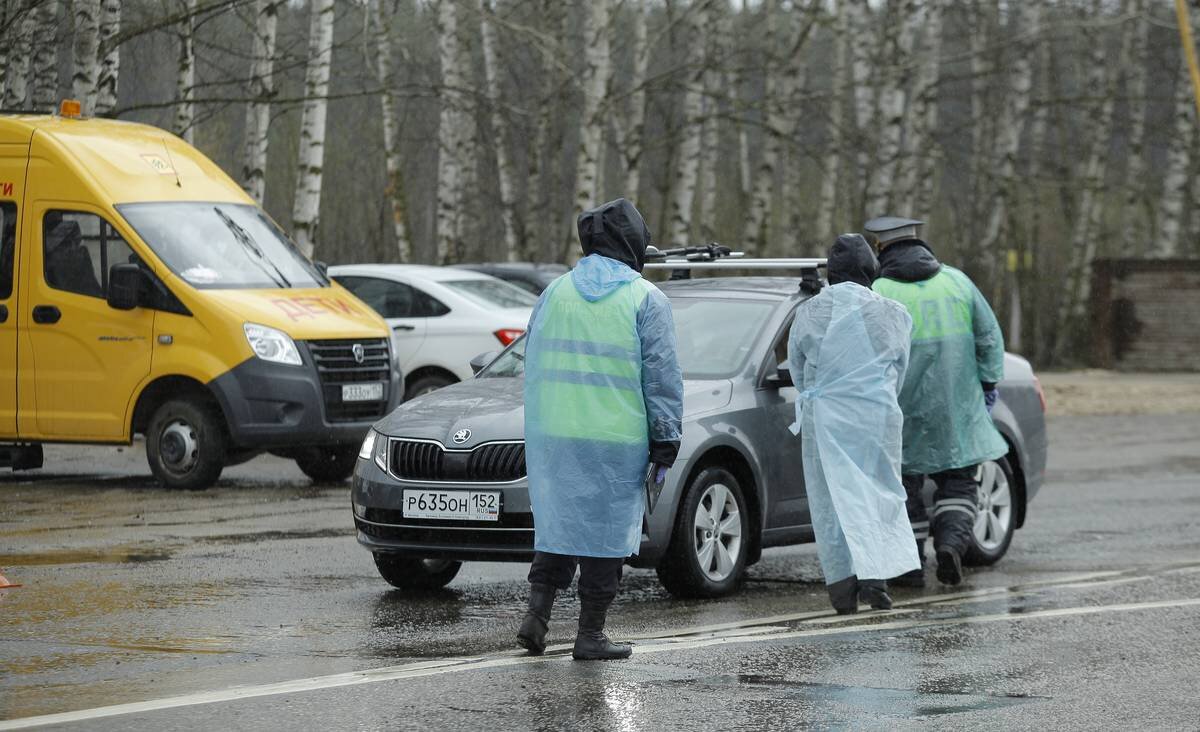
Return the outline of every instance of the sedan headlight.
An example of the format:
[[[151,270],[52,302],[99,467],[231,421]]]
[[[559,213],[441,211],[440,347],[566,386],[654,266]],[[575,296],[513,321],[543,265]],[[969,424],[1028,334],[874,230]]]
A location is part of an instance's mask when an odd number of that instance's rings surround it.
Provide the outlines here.
[[[389,440],[386,436],[381,435],[375,440],[374,451],[374,461],[381,471],[387,473],[387,456]]]
[[[266,361],[298,366],[302,365],[301,357],[292,338],[282,331],[266,326],[250,323],[246,323],[243,328],[248,342],[257,357]]]
[[[360,448],[358,455],[358,459],[371,459],[372,455],[373,455],[377,434],[372,428],[368,432]]]

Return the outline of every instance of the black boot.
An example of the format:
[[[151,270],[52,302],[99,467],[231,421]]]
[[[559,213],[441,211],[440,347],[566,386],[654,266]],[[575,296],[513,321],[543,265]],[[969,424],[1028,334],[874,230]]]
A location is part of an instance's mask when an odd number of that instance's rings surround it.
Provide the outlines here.
[[[883,580],[860,580],[858,590],[859,598],[875,610],[892,610],[892,601],[887,592],[887,583]]]
[[[916,588],[920,589],[926,587],[926,583],[924,571],[924,549],[925,539],[916,540],[917,554],[921,567],[893,578],[888,578],[887,583],[895,587],[899,587]]]
[[[937,579],[945,585],[958,585],[962,580],[962,570],[961,557],[958,550],[948,545],[937,549],[936,555],[937,567]]]
[[[857,614],[858,608],[859,583],[855,576],[851,576],[826,586],[832,605],[839,615]]]
[[[534,583],[531,587],[528,609],[520,626],[517,637],[518,643],[534,655],[539,655],[544,652],[546,645],[545,641],[548,630],[548,624],[557,589],[550,585]]]
[[[628,658],[632,652],[632,646],[628,644],[614,644],[603,632],[608,604],[594,604],[584,601],[581,605],[578,627],[578,631],[573,650],[573,658],[577,660],[604,660]]]

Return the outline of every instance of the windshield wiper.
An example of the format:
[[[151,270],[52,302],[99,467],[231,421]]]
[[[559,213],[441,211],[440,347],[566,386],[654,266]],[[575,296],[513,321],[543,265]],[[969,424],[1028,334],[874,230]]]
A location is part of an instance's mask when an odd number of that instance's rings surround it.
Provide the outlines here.
[[[218,207],[214,206],[214,211],[232,233],[235,239],[246,249],[253,253],[258,258],[254,260],[264,272],[278,287],[291,288],[292,284],[275,264],[264,253],[257,245],[247,231]],[[270,265],[271,270],[268,270],[266,265]],[[274,274],[270,271],[274,269]]]

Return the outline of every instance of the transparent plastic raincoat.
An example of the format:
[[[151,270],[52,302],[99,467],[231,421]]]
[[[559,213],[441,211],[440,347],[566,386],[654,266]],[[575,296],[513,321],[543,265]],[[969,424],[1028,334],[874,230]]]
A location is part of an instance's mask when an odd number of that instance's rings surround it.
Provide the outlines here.
[[[667,296],[638,274],[649,235],[633,206],[621,200],[596,210],[595,230],[585,230],[586,212],[579,225],[586,255],[572,271],[552,283],[542,295],[531,316],[525,352],[525,421],[526,455],[537,551],[588,557],[629,557],[639,548],[644,502],[643,485],[651,456],[660,464],[670,465],[679,446],[682,410],[682,378],[676,357],[674,324]],[[636,223],[619,231],[612,228],[614,218],[620,224]]]
[[[927,474],[971,466],[1006,455],[1008,448],[986,409],[981,382],[997,383],[1003,379],[1004,342],[1000,326],[985,299],[965,273],[943,264],[935,275],[920,281],[902,281],[884,276],[874,282],[874,291],[905,306],[914,320],[909,374],[900,393],[900,403],[905,415],[903,469],[904,474]]]
[[[806,491],[819,555],[827,585],[854,576],[860,579],[887,579],[920,567],[905,507],[905,495],[900,476],[902,415],[896,399],[907,363],[912,320],[904,308],[857,284],[845,282],[830,286],[798,307],[789,338],[789,368],[799,394],[796,402],[797,422],[792,429],[800,431]]]

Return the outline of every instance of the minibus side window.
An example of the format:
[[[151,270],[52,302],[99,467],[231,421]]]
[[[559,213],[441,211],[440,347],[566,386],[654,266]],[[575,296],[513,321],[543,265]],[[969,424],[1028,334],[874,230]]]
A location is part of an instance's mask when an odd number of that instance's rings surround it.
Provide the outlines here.
[[[106,221],[94,214],[79,212],[53,210],[46,213],[43,220],[43,252],[45,281],[51,288],[102,299],[106,296],[109,269],[113,264],[138,263],[138,258],[117,231]]]
[[[0,301],[11,297],[13,286],[13,273],[15,249],[17,210],[15,204],[8,202],[0,202]]]

